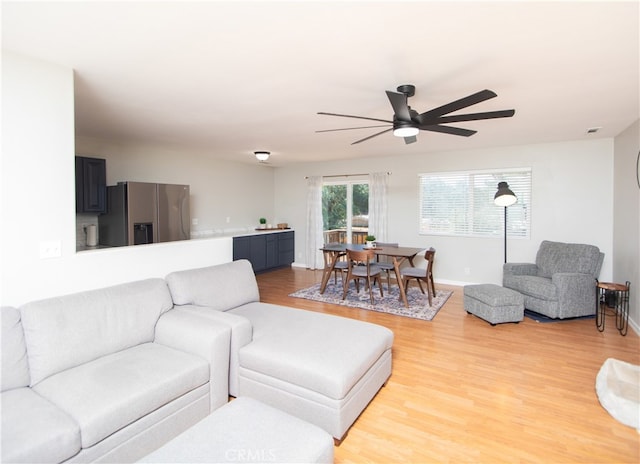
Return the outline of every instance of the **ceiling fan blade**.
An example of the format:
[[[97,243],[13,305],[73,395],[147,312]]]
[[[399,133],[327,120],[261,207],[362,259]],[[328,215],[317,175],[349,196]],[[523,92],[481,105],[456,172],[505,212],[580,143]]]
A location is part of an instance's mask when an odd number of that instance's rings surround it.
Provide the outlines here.
[[[375,125],[373,126],[366,126],[356,127],[344,128],[334,129],[324,130],[320,130],[314,131],[317,133],[330,132],[337,131],[341,131],[359,129],[365,129],[372,128],[387,127],[387,125]]]
[[[404,137],[405,144],[409,144],[417,142],[417,137],[415,136],[410,136],[408,137]]]
[[[468,121],[511,117],[515,114],[515,110],[511,109],[512,110],[504,110],[488,112],[468,114],[459,115],[443,116],[432,121],[437,124],[459,122]]]
[[[384,133],[389,132],[393,130],[393,128],[390,128],[372,135],[362,139],[356,141],[351,144],[352,145],[354,145],[368,140]]]
[[[422,125],[429,123],[435,118],[472,105],[488,100],[497,96],[495,92],[486,89],[476,93],[425,112],[421,114],[417,117],[418,122]]]
[[[396,119],[403,121],[411,121],[411,116],[409,110],[407,101],[407,97],[405,94],[396,92],[386,91],[386,93],[393,108],[395,115]]]
[[[448,126],[434,125],[426,125],[418,127],[422,130],[444,133],[448,134],[468,137],[476,133],[478,131]]]
[[[332,113],[322,112],[318,112],[317,114],[321,115],[325,115],[343,117],[359,119],[369,120],[388,123],[393,123],[393,121],[374,118],[365,117],[350,115]]]

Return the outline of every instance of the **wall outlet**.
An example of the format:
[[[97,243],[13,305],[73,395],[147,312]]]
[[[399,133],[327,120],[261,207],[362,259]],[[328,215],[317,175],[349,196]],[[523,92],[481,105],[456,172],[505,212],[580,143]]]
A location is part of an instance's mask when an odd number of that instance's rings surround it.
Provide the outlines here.
[[[465,267],[464,270],[464,274],[466,275],[470,275],[470,267]]]
[[[43,259],[54,258],[61,257],[61,241],[57,240],[51,241],[44,241],[40,242],[40,258]]]
[[[231,218],[230,217],[226,217],[226,222],[227,224],[231,222]]]
[[[198,224],[198,218],[192,218],[192,226],[197,226]]]

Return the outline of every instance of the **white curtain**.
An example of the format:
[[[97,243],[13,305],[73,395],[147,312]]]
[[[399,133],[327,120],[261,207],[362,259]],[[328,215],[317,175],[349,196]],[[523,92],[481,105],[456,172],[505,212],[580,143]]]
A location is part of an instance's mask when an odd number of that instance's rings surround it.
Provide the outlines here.
[[[324,245],[323,230],[322,203],[322,192],[323,182],[321,176],[312,176],[307,179],[307,209],[306,232],[306,264],[308,269],[324,269],[324,264],[323,257],[320,248]]]
[[[388,179],[388,174],[384,172],[380,173],[373,173],[369,174],[369,234],[375,236],[377,241],[383,242],[387,241],[387,228],[388,224],[387,213],[387,201]]]

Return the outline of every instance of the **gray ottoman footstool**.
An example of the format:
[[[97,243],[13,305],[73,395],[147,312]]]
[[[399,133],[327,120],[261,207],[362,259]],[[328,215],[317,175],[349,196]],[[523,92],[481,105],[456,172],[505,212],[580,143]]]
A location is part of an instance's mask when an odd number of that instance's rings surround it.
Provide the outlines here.
[[[478,285],[469,285],[464,287],[464,308],[468,313],[473,314],[487,321],[492,325],[508,322],[519,322],[523,320],[524,316],[524,298],[519,292],[493,284],[480,284]]]
[[[334,441],[332,436],[318,427],[248,397],[240,397],[220,408],[140,461],[146,463],[223,463],[236,462],[313,463],[333,463],[334,455]]]

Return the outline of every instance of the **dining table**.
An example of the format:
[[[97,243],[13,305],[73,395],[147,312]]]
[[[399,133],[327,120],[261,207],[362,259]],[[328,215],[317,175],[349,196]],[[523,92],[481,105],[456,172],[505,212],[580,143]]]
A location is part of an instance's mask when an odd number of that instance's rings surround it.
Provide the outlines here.
[[[323,276],[320,288],[320,294],[324,293],[325,289],[339,259],[346,254],[347,249],[357,250],[372,249],[377,256],[384,256],[392,258],[394,270],[400,293],[400,297],[407,309],[409,307],[404,286],[403,285],[400,272],[400,266],[406,259],[414,267],[413,259],[416,255],[425,250],[425,248],[411,247],[390,247],[392,246],[366,248],[366,245],[354,244],[325,244],[320,250],[324,253],[328,253],[330,257],[327,262],[323,271]]]

